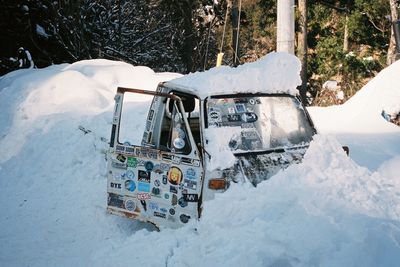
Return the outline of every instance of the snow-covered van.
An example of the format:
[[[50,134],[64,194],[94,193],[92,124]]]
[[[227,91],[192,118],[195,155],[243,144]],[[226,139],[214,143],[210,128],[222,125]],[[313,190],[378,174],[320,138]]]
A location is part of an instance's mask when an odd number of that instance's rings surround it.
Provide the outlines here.
[[[296,95],[283,93],[245,92],[228,93],[216,90],[213,94],[171,82],[160,83],[156,91],[150,91],[119,87],[115,99],[115,106],[108,159],[108,212],[133,219],[150,222],[158,226],[178,227],[201,216],[202,202],[212,198],[214,194],[225,191],[232,183],[250,182],[255,186],[262,181],[268,179],[278,171],[290,164],[300,162],[311,140],[315,130],[309,116]],[[152,95],[153,99],[148,112],[140,145],[133,145],[122,138],[121,118],[129,121],[132,127],[129,131],[137,131],[137,118],[131,116],[129,110],[122,112],[124,100],[129,94],[139,98],[144,95]],[[136,109],[142,108],[136,105]]]

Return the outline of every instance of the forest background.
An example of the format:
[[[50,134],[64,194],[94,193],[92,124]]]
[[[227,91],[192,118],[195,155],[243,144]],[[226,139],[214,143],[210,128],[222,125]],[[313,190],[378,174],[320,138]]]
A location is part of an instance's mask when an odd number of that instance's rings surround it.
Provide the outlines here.
[[[240,63],[251,62],[276,49],[276,33],[277,1],[273,0],[112,0],[0,0],[0,34],[2,42],[0,42],[0,76],[14,69],[9,63],[16,57],[18,48],[23,47],[29,50],[37,67],[45,67],[52,64],[71,63],[80,60],[101,58],[124,61],[136,65],[148,66],[156,71],[164,71],[186,73],[205,70],[214,67],[218,53],[224,52],[223,65],[234,65],[232,9],[236,8],[239,12],[239,45],[237,56]],[[342,103],[350,97],[381,70],[395,60],[396,56],[392,25],[398,19],[399,1],[393,0],[326,0],[322,1],[308,0],[299,0],[295,2],[296,22],[296,53],[307,68],[303,78],[307,93],[308,104],[323,106]],[[329,80],[337,81],[338,87],[334,91],[322,86]]]

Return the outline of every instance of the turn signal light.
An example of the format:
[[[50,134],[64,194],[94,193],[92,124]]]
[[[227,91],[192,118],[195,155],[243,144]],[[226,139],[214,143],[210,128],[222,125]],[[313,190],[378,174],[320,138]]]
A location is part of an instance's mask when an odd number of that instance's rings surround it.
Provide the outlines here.
[[[226,189],[227,187],[227,181],[224,179],[210,179],[208,185],[209,188],[212,189],[218,190],[221,189]]]

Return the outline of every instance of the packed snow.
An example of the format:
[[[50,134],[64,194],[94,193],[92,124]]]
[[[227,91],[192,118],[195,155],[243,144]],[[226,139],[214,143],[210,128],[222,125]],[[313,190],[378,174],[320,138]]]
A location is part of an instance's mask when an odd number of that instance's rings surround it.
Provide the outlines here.
[[[222,66],[217,68],[213,68],[206,72],[200,72],[192,73],[176,79],[167,83],[172,86],[185,87],[194,92],[202,98],[212,95],[242,93],[285,93],[295,95],[299,94],[296,87],[301,84],[301,80],[299,74],[301,68],[301,64],[298,58],[289,54],[281,52],[272,52],[255,62],[250,63],[233,68],[226,66]]]
[[[105,155],[112,122],[113,100],[117,86],[122,86],[154,90],[158,82],[181,77],[173,73],[154,73],[151,69],[105,60],[90,60],[71,64],[55,65],[44,69],[18,70],[0,78],[0,199],[2,214],[0,218],[0,261],[2,266],[398,266],[400,256],[400,128],[381,118],[381,109],[399,110],[400,106],[398,99],[400,79],[400,61],[384,70],[345,105],[327,108],[311,108],[310,112],[319,131],[312,142],[301,164],[293,165],[254,188],[250,183],[235,184],[226,192],[205,203],[202,218],[176,230],[164,228],[159,232],[150,225],[106,213],[107,184]],[[236,69],[226,67],[214,69],[203,75],[211,79],[200,85],[227,91],[226,85],[232,86],[232,94],[248,81],[246,89],[259,88],[251,83],[264,84],[265,88],[277,86],[286,90],[299,82],[298,74],[285,76],[287,85],[282,87],[282,77],[272,76],[265,80],[259,80],[263,75],[257,66],[274,70],[274,64],[278,62],[287,69],[299,70],[297,61],[284,54],[272,53],[270,62],[248,64]],[[132,117],[136,120],[146,117],[151,98],[142,96],[132,99],[140,108],[132,111]],[[199,73],[178,78],[189,86],[201,81]],[[342,150],[341,145],[350,145],[350,158]]]

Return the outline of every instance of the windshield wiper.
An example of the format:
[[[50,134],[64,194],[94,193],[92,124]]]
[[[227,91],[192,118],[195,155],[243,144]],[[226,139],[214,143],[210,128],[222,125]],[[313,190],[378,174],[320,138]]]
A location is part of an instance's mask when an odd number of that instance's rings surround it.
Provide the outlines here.
[[[303,145],[299,145],[287,147],[278,147],[270,149],[254,151],[247,151],[243,152],[233,153],[234,155],[240,157],[240,156],[251,155],[272,154],[270,153],[283,153],[287,151],[297,150],[298,149],[306,148],[310,145],[308,144],[301,144]]]

